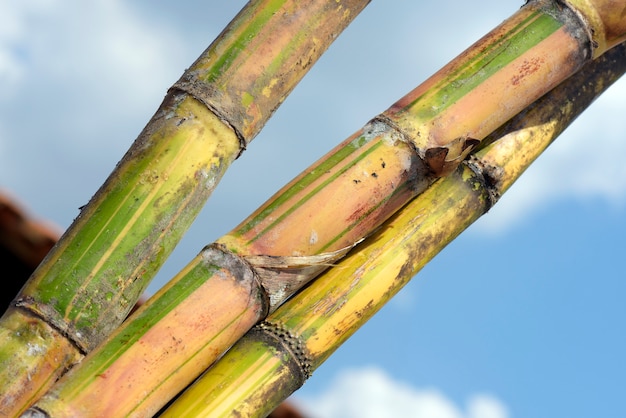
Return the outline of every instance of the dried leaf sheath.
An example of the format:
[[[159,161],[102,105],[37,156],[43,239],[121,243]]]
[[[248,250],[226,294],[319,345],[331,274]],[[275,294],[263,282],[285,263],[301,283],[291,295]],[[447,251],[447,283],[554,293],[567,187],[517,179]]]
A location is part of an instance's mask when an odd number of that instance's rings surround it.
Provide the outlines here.
[[[91,200],[18,297],[15,305],[0,321],[0,415],[13,415],[28,405],[35,396],[118,326],[192,221],[229,165],[252,139],[306,71],[369,1],[365,0],[317,0],[309,2],[261,0],[250,2],[209,48],[170,90],[161,107],[102,187]],[[67,347],[69,351],[64,356],[48,350],[46,345]],[[46,330],[43,338],[31,332],[34,327],[44,329],[50,326],[61,333]],[[68,342],[48,341],[54,335]],[[28,322],[21,321],[24,315],[30,316]],[[33,354],[31,346],[39,347]]]
[[[626,45],[622,44],[607,53],[530,106],[519,115],[485,140],[489,145],[447,177],[435,183],[383,226],[378,233],[367,240],[344,259],[268,317],[267,321],[254,328],[165,411],[162,417],[235,416],[263,417],[300,386],[305,379],[382,306],[436,254],[489,208],[499,194],[504,193],[542,151],[598,96],[626,71]]]

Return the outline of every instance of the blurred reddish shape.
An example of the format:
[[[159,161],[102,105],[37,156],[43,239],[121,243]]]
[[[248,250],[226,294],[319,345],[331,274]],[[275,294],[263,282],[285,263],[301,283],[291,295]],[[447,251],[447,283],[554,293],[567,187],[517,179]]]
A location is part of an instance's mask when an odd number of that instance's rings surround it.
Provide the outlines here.
[[[57,241],[60,235],[59,229],[46,222],[35,220],[18,204],[16,199],[0,189],[0,268],[4,291],[0,293],[0,308],[2,313],[6,309],[33,271],[39,264]]]

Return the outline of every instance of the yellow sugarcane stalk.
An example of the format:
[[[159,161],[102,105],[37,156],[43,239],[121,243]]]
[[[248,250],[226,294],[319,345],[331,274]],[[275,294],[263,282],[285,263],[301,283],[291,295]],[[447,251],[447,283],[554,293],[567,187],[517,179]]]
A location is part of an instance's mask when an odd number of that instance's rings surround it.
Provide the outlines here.
[[[433,257],[460,233],[486,212],[523,172],[584,109],[626,71],[626,44],[621,44],[588,65],[575,75],[527,108],[518,116],[485,139],[486,146],[468,159],[450,175],[436,182],[389,221],[374,235],[361,244],[349,255],[282,306],[235,344],[226,354],[163,413],[161,417],[263,417],[301,386],[308,377],[346,340],[387,302]]]
[[[63,373],[97,345],[120,324],[197,214],[231,162],[241,153],[304,74],[369,0],[315,0],[304,3],[293,0],[259,0],[249,2],[223,32],[169,91],[162,105],[105,183],[85,207],[0,320],[0,416],[13,416],[31,403]]]

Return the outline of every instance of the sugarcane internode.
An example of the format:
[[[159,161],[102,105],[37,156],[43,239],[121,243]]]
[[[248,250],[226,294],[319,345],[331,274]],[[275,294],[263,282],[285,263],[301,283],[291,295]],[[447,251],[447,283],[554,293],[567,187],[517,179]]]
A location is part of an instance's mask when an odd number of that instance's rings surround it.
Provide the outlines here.
[[[485,210],[485,214],[492,206],[494,206],[500,198],[502,193],[502,181],[504,173],[504,170],[501,166],[495,165],[484,159],[476,155],[470,155],[465,162],[466,166],[475,174],[475,179],[479,184],[475,187],[478,189],[484,190],[487,194],[488,199],[486,199],[487,205]]]

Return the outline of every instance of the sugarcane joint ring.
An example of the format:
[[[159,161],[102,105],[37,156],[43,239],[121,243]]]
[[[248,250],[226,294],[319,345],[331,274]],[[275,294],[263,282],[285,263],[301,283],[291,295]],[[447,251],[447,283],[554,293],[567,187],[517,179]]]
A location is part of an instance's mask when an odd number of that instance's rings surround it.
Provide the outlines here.
[[[246,139],[242,129],[240,129],[234,121],[226,116],[225,112],[221,111],[212,99],[215,93],[211,87],[204,84],[195,79],[192,75],[185,74],[169,89],[168,93],[173,92],[179,92],[190,96],[201,103],[221,121],[233,131],[239,141],[240,149],[237,158],[246,150],[247,145],[251,139]]]
[[[574,11],[586,26],[590,36],[593,48],[593,58],[596,58],[614,46],[626,40],[626,6],[620,5],[614,0],[558,0],[564,3],[567,7]],[[620,7],[623,9],[620,14]]]
[[[280,342],[292,355],[292,357],[298,365],[304,382],[311,376],[312,372],[312,367],[306,346],[303,341],[289,330],[279,324],[272,323],[267,321],[262,321],[255,328],[262,333]]]

